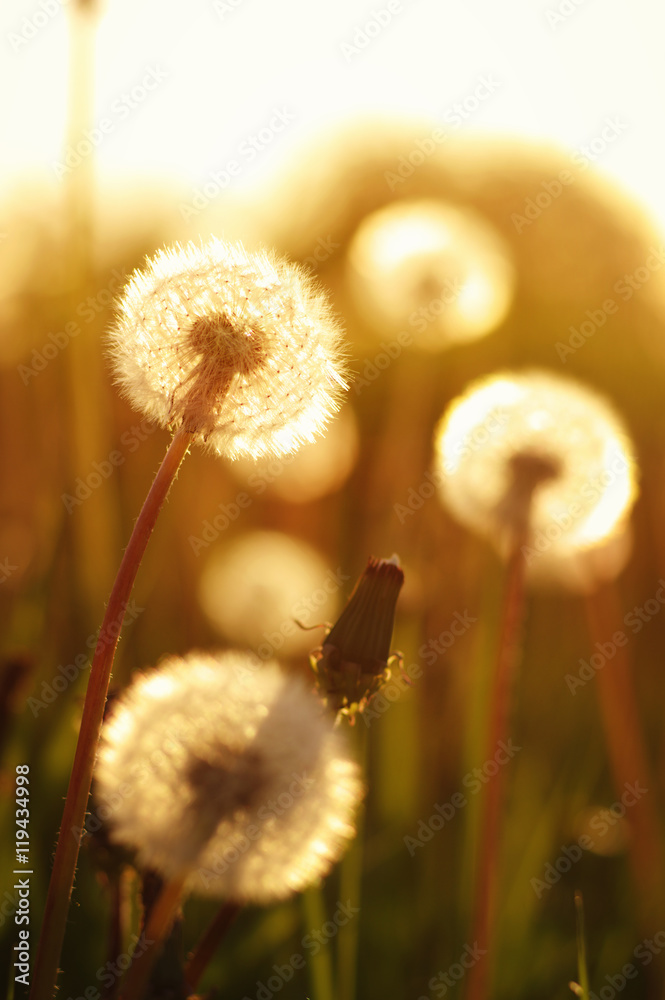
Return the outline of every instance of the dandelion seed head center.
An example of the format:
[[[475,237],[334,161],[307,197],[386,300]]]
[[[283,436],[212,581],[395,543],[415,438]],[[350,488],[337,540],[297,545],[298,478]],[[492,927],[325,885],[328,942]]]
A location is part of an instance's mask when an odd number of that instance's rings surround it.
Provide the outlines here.
[[[563,470],[562,462],[556,456],[529,450],[525,450],[510,456],[508,464],[509,471],[512,481],[510,486],[522,494],[532,494],[537,487],[559,476]]]
[[[227,746],[220,745],[205,759],[191,752],[187,762],[185,777],[194,795],[195,802],[206,808],[214,808],[220,821],[231,817],[240,809],[249,810],[257,801],[269,780],[269,770],[263,754],[251,749],[233,751]]]

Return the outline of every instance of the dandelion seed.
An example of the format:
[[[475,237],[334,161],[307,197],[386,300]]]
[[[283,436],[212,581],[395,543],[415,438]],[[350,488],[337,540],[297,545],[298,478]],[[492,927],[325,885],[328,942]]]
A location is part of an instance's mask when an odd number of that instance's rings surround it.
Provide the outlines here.
[[[300,679],[286,676],[273,661],[262,665],[245,653],[229,652],[215,655],[198,653],[169,659],[159,669],[138,678],[116,704],[104,730],[96,777],[99,798],[109,801],[111,838],[137,851],[139,862],[172,879],[189,872],[186,890],[241,902],[267,902],[301,890],[328,872],[354,834],[352,818],[363,792],[356,765],[346,754],[343,742],[319,703]]]
[[[337,408],[345,383],[341,354],[340,332],[325,298],[299,269],[264,252],[250,254],[242,247],[213,240],[203,246],[190,245],[161,250],[130,279],[118,308],[118,318],[109,340],[118,381],[131,403],[162,426],[182,427],[214,451],[231,457],[287,454],[322,430]]]
[[[435,464],[440,477],[440,497],[454,518],[492,541],[504,556],[519,537],[523,539],[528,572],[535,579],[555,579],[576,590],[586,590],[620,572],[629,551],[628,517],[637,494],[636,469],[632,444],[622,421],[605,398],[581,384],[541,371],[502,373],[472,384],[465,394],[450,404],[435,432]]]

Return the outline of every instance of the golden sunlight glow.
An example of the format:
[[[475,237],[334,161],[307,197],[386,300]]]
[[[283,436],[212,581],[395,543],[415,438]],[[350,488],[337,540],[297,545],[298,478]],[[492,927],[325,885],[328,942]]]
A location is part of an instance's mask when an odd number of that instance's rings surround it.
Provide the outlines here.
[[[414,345],[422,350],[438,351],[455,342],[473,340],[487,335],[503,321],[511,305],[515,278],[509,251],[501,238],[485,220],[471,210],[454,207],[433,199],[395,202],[371,214],[361,223],[350,246],[348,257],[349,283],[358,308],[368,322],[384,335],[387,328],[407,328],[415,333]]]
[[[228,641],[253,649],[262,658],[304,653],[318,645],[319,633],[302,629],[296,623],[296,619],[306,626],[314,626],[334,619],[338,610],[340,582],[318,553],[306,543],[278,532],[256,531],[236,539],[229,545],[212,551],[204,568],[199,587],[199,598],[202,608],[213,625]]]
[[[292,503],[307,503],[340,489],[353,469],[358,455],[359,439],[356,419],[352,407],[345,405],[326,428],[325,436],[314,442],[302,445],[298,451],[278,458],[253,460],[241,457],[232,463],[232,470],[258,494],[266,492]]]
[[[531,371],[509,375],[503,373],[472,385],[461,398],[454,400],[438,425],[435,436],[435,460],[441,498],[450,513],[463,524],[492,540],[504,555],[511,535],[511,518],[518,518],[514,474],[516,456],[548,464],[555,473],[535,486],[528,509],[530,534],[525,552],[531,578],[556,579],[574,589],[588,590],[599,579],[617,574],[631,550],[625,525],[637,494],[636,469],[632,446],[621,420],[606,400],[578,383],[543,372]]]

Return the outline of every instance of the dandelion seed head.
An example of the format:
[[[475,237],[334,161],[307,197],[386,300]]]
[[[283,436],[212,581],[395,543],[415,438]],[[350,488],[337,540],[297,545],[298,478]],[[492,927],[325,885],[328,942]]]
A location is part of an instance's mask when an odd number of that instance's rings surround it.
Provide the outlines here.
[[[633,446],[623,422],[607,400],[581,383],[538,370],[499,374],[472,384],[462,396],[450,403],[435,432],[435,462],[440,481],[439,492],[444,505],[459,522],[489,539],[504,556],[516,537],[525,536],[528,571],[533,579],[556,580],[576,590],[586,590],[621,571],[629,550],[628,518],[637,493],[637,472]]]
[[[503,321],[512,303],[515,277],[509,249],[500,236],[482,216],[470,209],[452,205],[440,199],[400,199],[373,212],[364,219],[353,238],[348,255],[348,275],[351,291],[364,318],[384,336],[387,330],[407,327],[414,332],[413,347],[425,351],[439,351],[455,343],[474,340],[488,334]]]
[[[104,728],[96,776],[98,798],[107,805],[111,838],[137,851],[138,862],[172,878],[190,871],[185,887],[193,892],[244,902],[268,902],[302,889],[325,874],[354,834],[353,817],[363,792],[356,764],[348,757],[341,734],[300,679],[284,674],[274,661],[262,664],[248,654],[230,652],[172,657],[157,670],[140,676],[115,704]]]
[[[336,617],[340,603],[340,580],[318,551],[304,541],[280,532],[262,530],[244,533],[225,545],[211,549],[203,567],[198,588],[199,601],[210,622],[228,643],[253,649],[263,658],[279,648],[279,656],[290,656],[308,651],[311,646],[311,633],[297,627],[295,619],[309,627]]]
[[[265,252],[249,253],[241,246],[212,240],[206,244],[162,249],[130,279],[118,306],[118,316],[109,340],[118,383],[133,405],[162,426],[183,427],[212,450],[230,457],[279,455],[295,451],[304,441],[313,441],[336,410],[346,386],[339,327],[326,300],[300,269]]]

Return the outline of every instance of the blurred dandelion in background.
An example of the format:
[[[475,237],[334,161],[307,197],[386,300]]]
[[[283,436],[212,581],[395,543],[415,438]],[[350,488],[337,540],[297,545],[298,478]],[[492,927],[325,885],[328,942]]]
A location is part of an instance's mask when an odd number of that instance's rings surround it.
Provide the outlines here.
[[[345,404],[327,426],[325,437],[315,442],[303,444],[295,454],[276,458],[263,457],[253,461],[241,455],[233,464],[233,472],[240,479],[258,492],[265,492],[295,505],[308,503],[341,489],[354,467],[359,452],[359,437],[357,421],[352,408]]]
[[[340,604],[340,588],[346,576],[328,566],[321,554],[305,542],[281,533],[263,530],[244,534],[225,546],[212,551],[202,571],[198,593],[202,608],[213,625],[230,644],[247,646],[263,658],[278,651],[281,656],[307,652],[313,645],[312,634],[296,625],[296,620],[309,627],[334,619]]]
[[[505,557],[516,534],[526,527],[525,550],[527,569],[533,580],[558,582],[574,590],[588,590],[604,579],[611,579],[622,569],[630,552],[627,522],[637,494],[637,469],[633,446],[624,423],[609,402],[594,390],[576,381],[538,370],[499,373],[474,383],[447,408],[435,431],[435,461],[441,499],[455,519],[490,540]]]
[[[165,660],[158,669],[137,677],[114,707],[104,734],[96,780],[99,800],[112,802],[109,823],[113,839],[137,850],[140,862],[171,879],[190,871],[186,888],[199,894],[264,903],[301,890],[319,879],[339,857],[354,832],[352,817],[363,793],[357,767],[345,752],[342,735],[333,731],[332,721],[301,679],[287,676],[274,660],[263,664],[247,653],[228,652],[217,654],[194,653]]]
[[[474,340],[488,334],[502,323],[510,307],[514,291],[515,275],[509,248],[487,220],[471,209],[448,204],[440,199],[426,198],[397,201],[365,216],[353,237],[347,254],[349,286],[356,305],[366,321],[382,335],[401,327],[411,327],[415,332],[414,347],[428,351],[438,351],[455,343]]]

